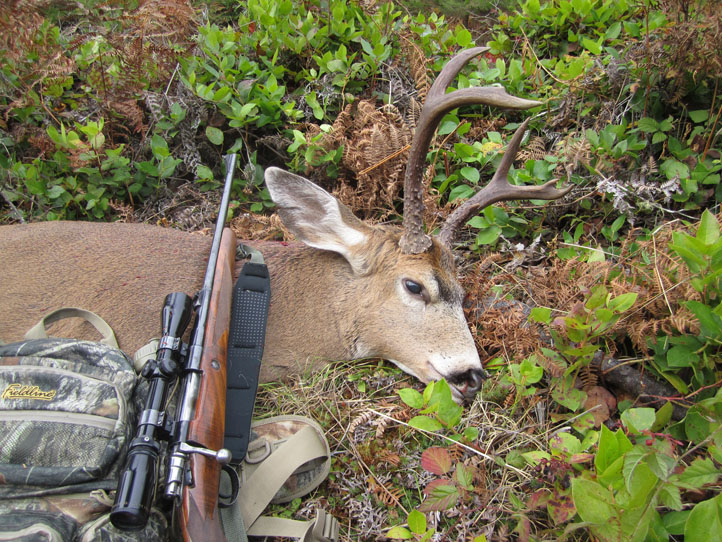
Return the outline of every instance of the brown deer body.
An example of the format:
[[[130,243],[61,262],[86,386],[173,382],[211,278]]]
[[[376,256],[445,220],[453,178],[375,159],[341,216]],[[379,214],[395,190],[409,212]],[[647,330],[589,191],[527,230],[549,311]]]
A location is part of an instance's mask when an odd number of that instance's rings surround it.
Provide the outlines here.
[[[399,229],[373,228],[349,215],[369,235],[368,244],[349,254],[354,264],[335,251],[315,249],[301,243],[258,243],[270,270],[272,294],[261,380],[269,381],[316,368],[327,361],[376,356],[398,361],[406,370],[426,381],[443,376],[461,384],[466,371],[482,368],[461,309],[461,290],[456,281],[451,251],[440,245],[432,254],[403,255],[398,247]],[[191,294],[200,289],[211,237],[142,224],[63,222],[0,226],[0,275],[3,284],[0,296],[0,338],[6,341],[16,340],[45,314],[61,306],[76,306],[89,309],[104,317],[115,331],[121,348],[131,354],[160,332],[160,312],[165,294],[179,290]],[[51,329],[54,334],[95,338],[84,323],[68,321]],[[428,308],[422,296],[406,293],[400,281],[406,279],[432,284]],[[424,367],[417,367],[414,361],[428,356],[433,349],[438,352],[440,369],[427,376]],[[453,360],[453,367],[445,367],[443,359]]]
[[[463,292],[457,281],[451,246],[454,231],[472,213],[493,202],[506,199],[554,199],[566,193],[548,185],[520,187],[509,185],[505,179],[527,124],[518,129],[495,176],[488,186],[453,214],[437,239],[426,236],[421,219],[421,165],[436,126],[445,112],[464,104],[481,103],[516,108],[530,108],[538,103],[513,97],[495,86],[443,93],[465,63],[486,49],[465,50],[449,62],[429,92],[411,150],[405,185],[404,230],[362,223],[342,203],[308,180],[272,167],[266,171],[266,183],[284,224],[304,243],[267,243],[259,244],[271,272],[272,295],[261,380],[269,381],[330,361],[375,357],[388,359],[425,382],[446,377],[457,399],[473,396],[481,384],[481,363],[462,311]],[[0,338],[6,341],[21,339],[23,332],[47,312],[61,306],[78,306],[99,313],[115,330],[121,347],[131,353],[159,332],[159,312],[166,294],[173,291],[196,292],[202,279],[211,238],[147,225],[63,222],[0,227]]]

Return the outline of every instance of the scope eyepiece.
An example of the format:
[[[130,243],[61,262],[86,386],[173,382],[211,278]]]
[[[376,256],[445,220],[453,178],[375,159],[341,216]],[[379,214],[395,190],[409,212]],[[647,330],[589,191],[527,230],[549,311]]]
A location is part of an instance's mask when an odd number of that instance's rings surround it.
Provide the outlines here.
[[[110,518],[111,523],[116,527],[123,530],[138,530],[145,527],[149,517],[157,481],[157,462],[159,454],[157,446],[134,445],[140,439],[135,439],[129,449],[125,468],[120,479],[114,503],[111,509]]]

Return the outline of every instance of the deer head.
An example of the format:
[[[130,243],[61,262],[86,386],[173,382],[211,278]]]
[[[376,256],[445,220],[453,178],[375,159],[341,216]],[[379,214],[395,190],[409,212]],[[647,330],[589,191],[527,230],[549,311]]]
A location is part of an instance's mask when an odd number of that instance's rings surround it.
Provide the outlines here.
[[[482,365],[462,309],[463,291],[457,280],[451,245],[456,231],[470,215],[497,201],[520,199],[557,199],[569,191],[553,188],[554,180],[542,186],[511,186],[506,178],[527,126],[526,122],[517,130],[496,173],[488,185],[452,213],[435,238],[426,234],[423,223],[423,189],[422,178],[426,154],[435,130],[445,113],[462,105],[481,104],[520,109],[534,107],[539,102],[512,97],[499,87],[476,87],[445,93],[448,86],[467,62],[488,48],[473,48],[459,53],[445,66],[428,93],[412,143],[405,176],[403,229],[368,225],[356,218],[348,208],[322,189],[304,178],[275,168],[266,170],[266,183],[283,222],[297,237],[309,246],[336,254],[346,262],[345,290],[333,295],[355,302],[358,306],[346,306],[356,317],[336,325],[343,327],[348,355],[356,358],[370,356],[383,357],[424,382],[444,378],[450,383],[456,400],[472,397],[480,388],[483,374]]]

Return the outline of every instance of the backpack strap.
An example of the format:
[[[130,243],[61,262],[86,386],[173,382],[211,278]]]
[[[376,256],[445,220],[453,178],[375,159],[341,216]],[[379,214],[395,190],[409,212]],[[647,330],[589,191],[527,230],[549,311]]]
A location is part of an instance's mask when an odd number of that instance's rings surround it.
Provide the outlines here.
[[[316,518],[312,521],[303,521],[263,516],[258,518],[248,531],[250,536],[266,536],[298,538],[303,542],[333,542],[338,540],[339,528],[337,520],[323,509],[318,509]]]
[[[160,338],[154,338],[136,351],[133,356],[133,364],[136,372],[140,374],[143,368],[148,361],[156,358],[158,349],[160,342]]]
[[[339,526],[336,518],[322,510],[317,510],[317,517],[312,521],[300,521],[260,515],[270,501],[285,502],[299,495],[300,491],[287,495],[280,501],[277,495],[288,479],[297,471],[303,471],[302,467],[315,460],[327,459],[301,490],[305,493],[312,490],[327,476],[330,465],[328,444],[319,427],[313,421],[297,416],[280,416],[255,423],[274,423],[289,421],[309,423],[288,438],[276,443],[270,443],[260,457],[254,452],[254,458],[248,457],[241,467],[255,467],[242,483],[236,501],[227,508],[221,508],[221,516],[225,532],[229,541],[245,540],[242,536],[277,536],[297,538],[305,542],[334,542],[338,540]],[[228,490],[229,481],[223,480],[224,490]]]
[[[65,307],[53,311],[46,315],[26,333],[24,338],[27,340],[34,339],[44,339],[48,338],[46,326],[66,318],[76,317],[84,319],[92,325],[103,337],[99,342],[114,348],[118,348],[118,344],[112,329],[103,319],[93,312],[78,308],[72,307]]]

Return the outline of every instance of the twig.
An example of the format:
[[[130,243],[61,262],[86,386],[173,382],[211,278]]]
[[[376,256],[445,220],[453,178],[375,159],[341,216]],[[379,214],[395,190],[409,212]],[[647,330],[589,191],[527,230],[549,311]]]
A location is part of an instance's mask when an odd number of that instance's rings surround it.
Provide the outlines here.
[[[519,29],[522,33],[525,39],[525,43],[529,48],[535,59],[538,65],[546,72],[548,76],[558,83],[564,85],[570,86],[570,83],[575,80],[580,78],[580,77],[585,74],[581,74],[575,78],[569,81],[563,81],[559,79],[542,64],[532,46],[523,28],[520,27]]]
[[[398,156],[407,150],[410,149],[411,145],[406,145],[400,149],[389,155],[388,155],[375,164],[372,165],[365,169],[360,171],[358,174],[359,175],[365,174],[382,165],[389,161]]]
[[[667,294],[658,265],[657,255],[658,253],[656,245],[656,236],[653,236],[652,238],[654,254],[654,268],[660,288],[665,300],[665,302],[669,311],[670,315],[673,315],[673,311],[669,300]]]
[[[722,386],[722,380],[719,380],[713,384],[708,385],[704,386],[685,396],[684,399],[688,399],[699,393],[704,390],[713,388],[717,388],[721,386]]]
[[[722,105],[721,105],[714,122],[711,128],[709,137],[708,137],[702,154],[701,161],[704,162],[706,158],[708,152],[715,137],[715,129],[718,121],[722,112]],[[710,108],[709,113],[711,116],[714,112],[715,103],[718,95],[719,79],[715,79],[715,87]]]
[[[703,163],[714,139],[715,135],[715,130],[719,120],[722,113],[722,106],[721,104],[716,116],[712,127],[710,133],[710,135],[706,143],[702,156],[701,160]]]
[[[10,208],[12,214],[15,219],[24,224],[25,222],[21,212],[17,208],[13,203],[7,194],[6,195],[5,186],[0,189],[0,194],[2,194],[3,198],[6,202]]]

